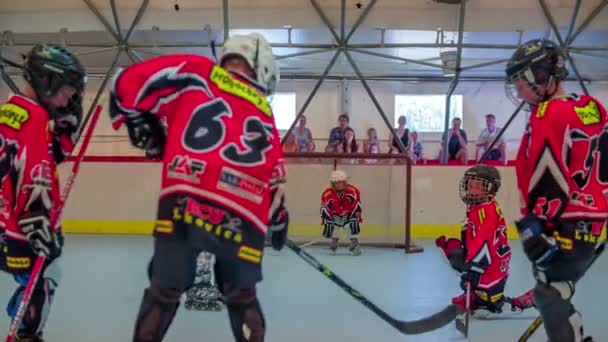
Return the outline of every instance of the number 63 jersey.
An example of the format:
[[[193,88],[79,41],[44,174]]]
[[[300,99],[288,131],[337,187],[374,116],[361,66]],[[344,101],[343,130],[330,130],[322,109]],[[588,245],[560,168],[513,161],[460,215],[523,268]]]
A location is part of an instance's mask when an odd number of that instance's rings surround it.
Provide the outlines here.
[[[167,127],[167,139],[163,159],[163,177],[160,198],[183,194],[206,200],[234,213],[251,223],[264,234],[268,225],[271,200],[270,186],[284,176],[283,154],[271,109],[265,97],[245,79],[229,73],[206,57],[195,55],[169,55],[149,60],[126,68],[117,75],[112,89],[113,105],[121,107],[119,112],[128,113],[112,117],[113,126],[116,130],[126,119],[126,115],[138,115],[148,113],[162,118]]]
[[[602,223],[608,216],[608,118],[604,108],[595,98],[585,95],[578,96],[572,95],[541,103],[535,107],[530,116],[528,125],[520,146],[516,161],[517,179],[522,201],[521,206],[522,215],[534,214],[552,221],[559,219],[594,221],[598,222],[591,234],[600,235]]]

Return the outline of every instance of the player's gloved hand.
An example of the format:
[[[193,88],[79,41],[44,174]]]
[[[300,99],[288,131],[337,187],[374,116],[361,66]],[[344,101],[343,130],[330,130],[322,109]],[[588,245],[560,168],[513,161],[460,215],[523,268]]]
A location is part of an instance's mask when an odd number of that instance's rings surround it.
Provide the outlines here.
[[[277,211],[271,219],[270,223],[269,230],[271,234],[271,244],[275,250],[281,250],[284,246],[286,242],[288,230],[289,220],[289,215],[288,211],[284,208]]]
[[[465,267],[465,271],[461,275],[461,280],[460,285],[463,290],[466,290],[466,282],[470,282],[472,288],[476,288],[478,285],[482,274],[484,270],[480,267],[474,263],[467,263]]]
[[[18,223],[20,228],[27,238],[30,245],[36,254],[42,253],[47,259],[51,260],[60,256],[63,245],[63,236],[59,233],[54,231],[51,226],[48,218],[44,215],[38,215],[34,214],[20,219]]]
[[[516,224],[525,252],[531,262],[541,269],[546,268],[557,255],[560,249],[559,243],[552,237],[546,236],[544,232],[546,225],[544,220],[534,215],[528,215],[516,222]]]
[[[447,239],[443,234],[442,236],[438,237],[435,241],[436,246],[442,249],[446,255],[446,256],[449,255],[450,251],[462,248],[462,244],[460,240],[455,238],[451,238]]]
[[[135,147],[142,149],[146,151],[146,157],[150,159],[161,159],[163,154],[166,140],[165,132],[158,118],[151,114],[145,113],[137,116],[130,116],[125,122],[131,143]]]

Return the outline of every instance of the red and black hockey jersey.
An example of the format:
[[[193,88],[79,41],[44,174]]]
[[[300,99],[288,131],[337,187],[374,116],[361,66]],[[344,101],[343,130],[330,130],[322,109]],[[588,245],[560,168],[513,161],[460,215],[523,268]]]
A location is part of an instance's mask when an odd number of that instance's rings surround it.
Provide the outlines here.
[[[593,97],[583,95],[559,98],[539,104],[532,112],[517,155],[516,164],[517,181],[522,200],[521,207],[522,216],[530,213],[549,219],[575,219],[601,221],[608,219],[608,120],[605,108]]]
[[[334,216],[338,216],[341,218],[350,218],[357,217],[359,222],[362,223],[362,214],[361,197],[359,189],[349,183],[343,192],[338,192],[330,187],[324,190],[321,197],[321,210],[322,224],[331,223],[325,221],[333,220]]]
[[[479,288],[484,289],[488,289],[497,284],[508,275],[511,255],[511,251],[508,240],[505,220],[499,205],[494,199],[483,204],[475,205],[469,205],[467,209],[467,221],[462,230],[462,240],[466,254],[465,255],[465,263],[472,263],[477,266],[484,269],[484,271],[480,279]]]
[[[2,186],[0,193],[0,229],[5,229],[7,237],[16,240],[27,241],[18,224],[20,220],[27,217],[42,216],[49,220],[56,215],[56,211],[61,202],[58,177],[53,152],[53,138],[49,116],[46,110],[37,103],[22,96],[14,95],[4,104],[0,108],[0,178]],[[53,229],[59,230],[60,225],[56,221]]]
[[[197,55],[170,55],[152,59],[132,66],[117,74],[112,91],[116,103],[110,104],[119,107],[121,114],[112,118],[114,128],[118,129],[128,115],[154,114],[167,123],[167,141],[164,154],[161,198],[182,192],[206,200],[233,211],[265,233],[268,224],[271,201],[270,184],[285,175],[281,145],[271,109],[265,97],[248,83],[218,66],[210,59]]]

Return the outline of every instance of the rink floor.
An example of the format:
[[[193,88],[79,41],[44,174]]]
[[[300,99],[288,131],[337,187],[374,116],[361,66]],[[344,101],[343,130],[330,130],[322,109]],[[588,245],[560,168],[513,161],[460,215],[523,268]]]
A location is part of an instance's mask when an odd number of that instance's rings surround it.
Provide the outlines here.
[[[63,281],[58,291],[46,332],[46,339],[51,342],[128,342],[143,289],[147,284],[145,271],[153,241],[150,237],[68,235],[63,260]],[[452,324],[429,334],[408,336],[400,334],[287,249],[277,252],[267,249],[264,266],[265,281],[258,287],[268,327],[266,342],[343,341],[353,342],[430,341],[465,341]],[[351,257],[345,249],[335,256],[330,256],[325,248],[307,247],[311,253],[380,307],[397,318],[411,320],[433,313],[449,303],[450,298],[459,292],[457,275],[451,272],[435,246],[429,241],[418,241],[426,248],[424,253],[407,255],[401,250],[365,248],[361,257]],[[608,285],[608,263],[605,256],[580,283],[574,301],[585,318],[587,333],[593,335],[597,341],[608,341],[608,332],[604,313],[608,302],[602,287]],[[181,307],[165,341],[208,341],[215,342],[232,341],[226,311],[215,313],[187,311]],[[511,315],[502,319],[472,321],[469,341],[515,341],[537,314],[534,309],[516,316]],[[518,295],[532,287],[533,280],[518,241],[512,241],[514,253],[507,290],[508,295]],[[0,297],[6,302],[14,288],[11,278],[3,273],[0,277]],[[1,316],[0,335],[4,339],[8,324],[7,316]],[[545,341],[545,333],[541,330],[529,341]]]

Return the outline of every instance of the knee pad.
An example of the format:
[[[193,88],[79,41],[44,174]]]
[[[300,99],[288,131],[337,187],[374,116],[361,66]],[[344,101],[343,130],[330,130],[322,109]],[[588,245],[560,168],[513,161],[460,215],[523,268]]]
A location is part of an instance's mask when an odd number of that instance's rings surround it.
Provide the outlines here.
[[[40,336],[47,320],[55,290],[57,285],[54,280],[46,278],[41,278],[38,282],[32,293],[28,307],[19,328],[19,333],[23,333],[29,336]],[[16,275],[15,279],[20,285],[14,293],[7,306],[7,314],[13,319],[16,314],[18,309],[29,278],[29,273],[22,275]]]
[[[265,320],[258,300],[256,296],[255,289],[247,289],[245,290],[239,290],[226,296],[226,302],[234,337],[237,342],[260,342],[264,341],[265,331]]]
[[[574,291],[574,285],[570,282],[556,282],[548,284],[539,282],[534,289],[534,301],[544,320],[544,326],[550,342],[582,342],[583,334],[582,316],[574,308],[570,301]]]
[[[181,292],[173,289],[164,289],[153,286],[145,290],[137,319],[133,341],[136,342],[160,342],[164,337],[175,316],[180,303]]]

